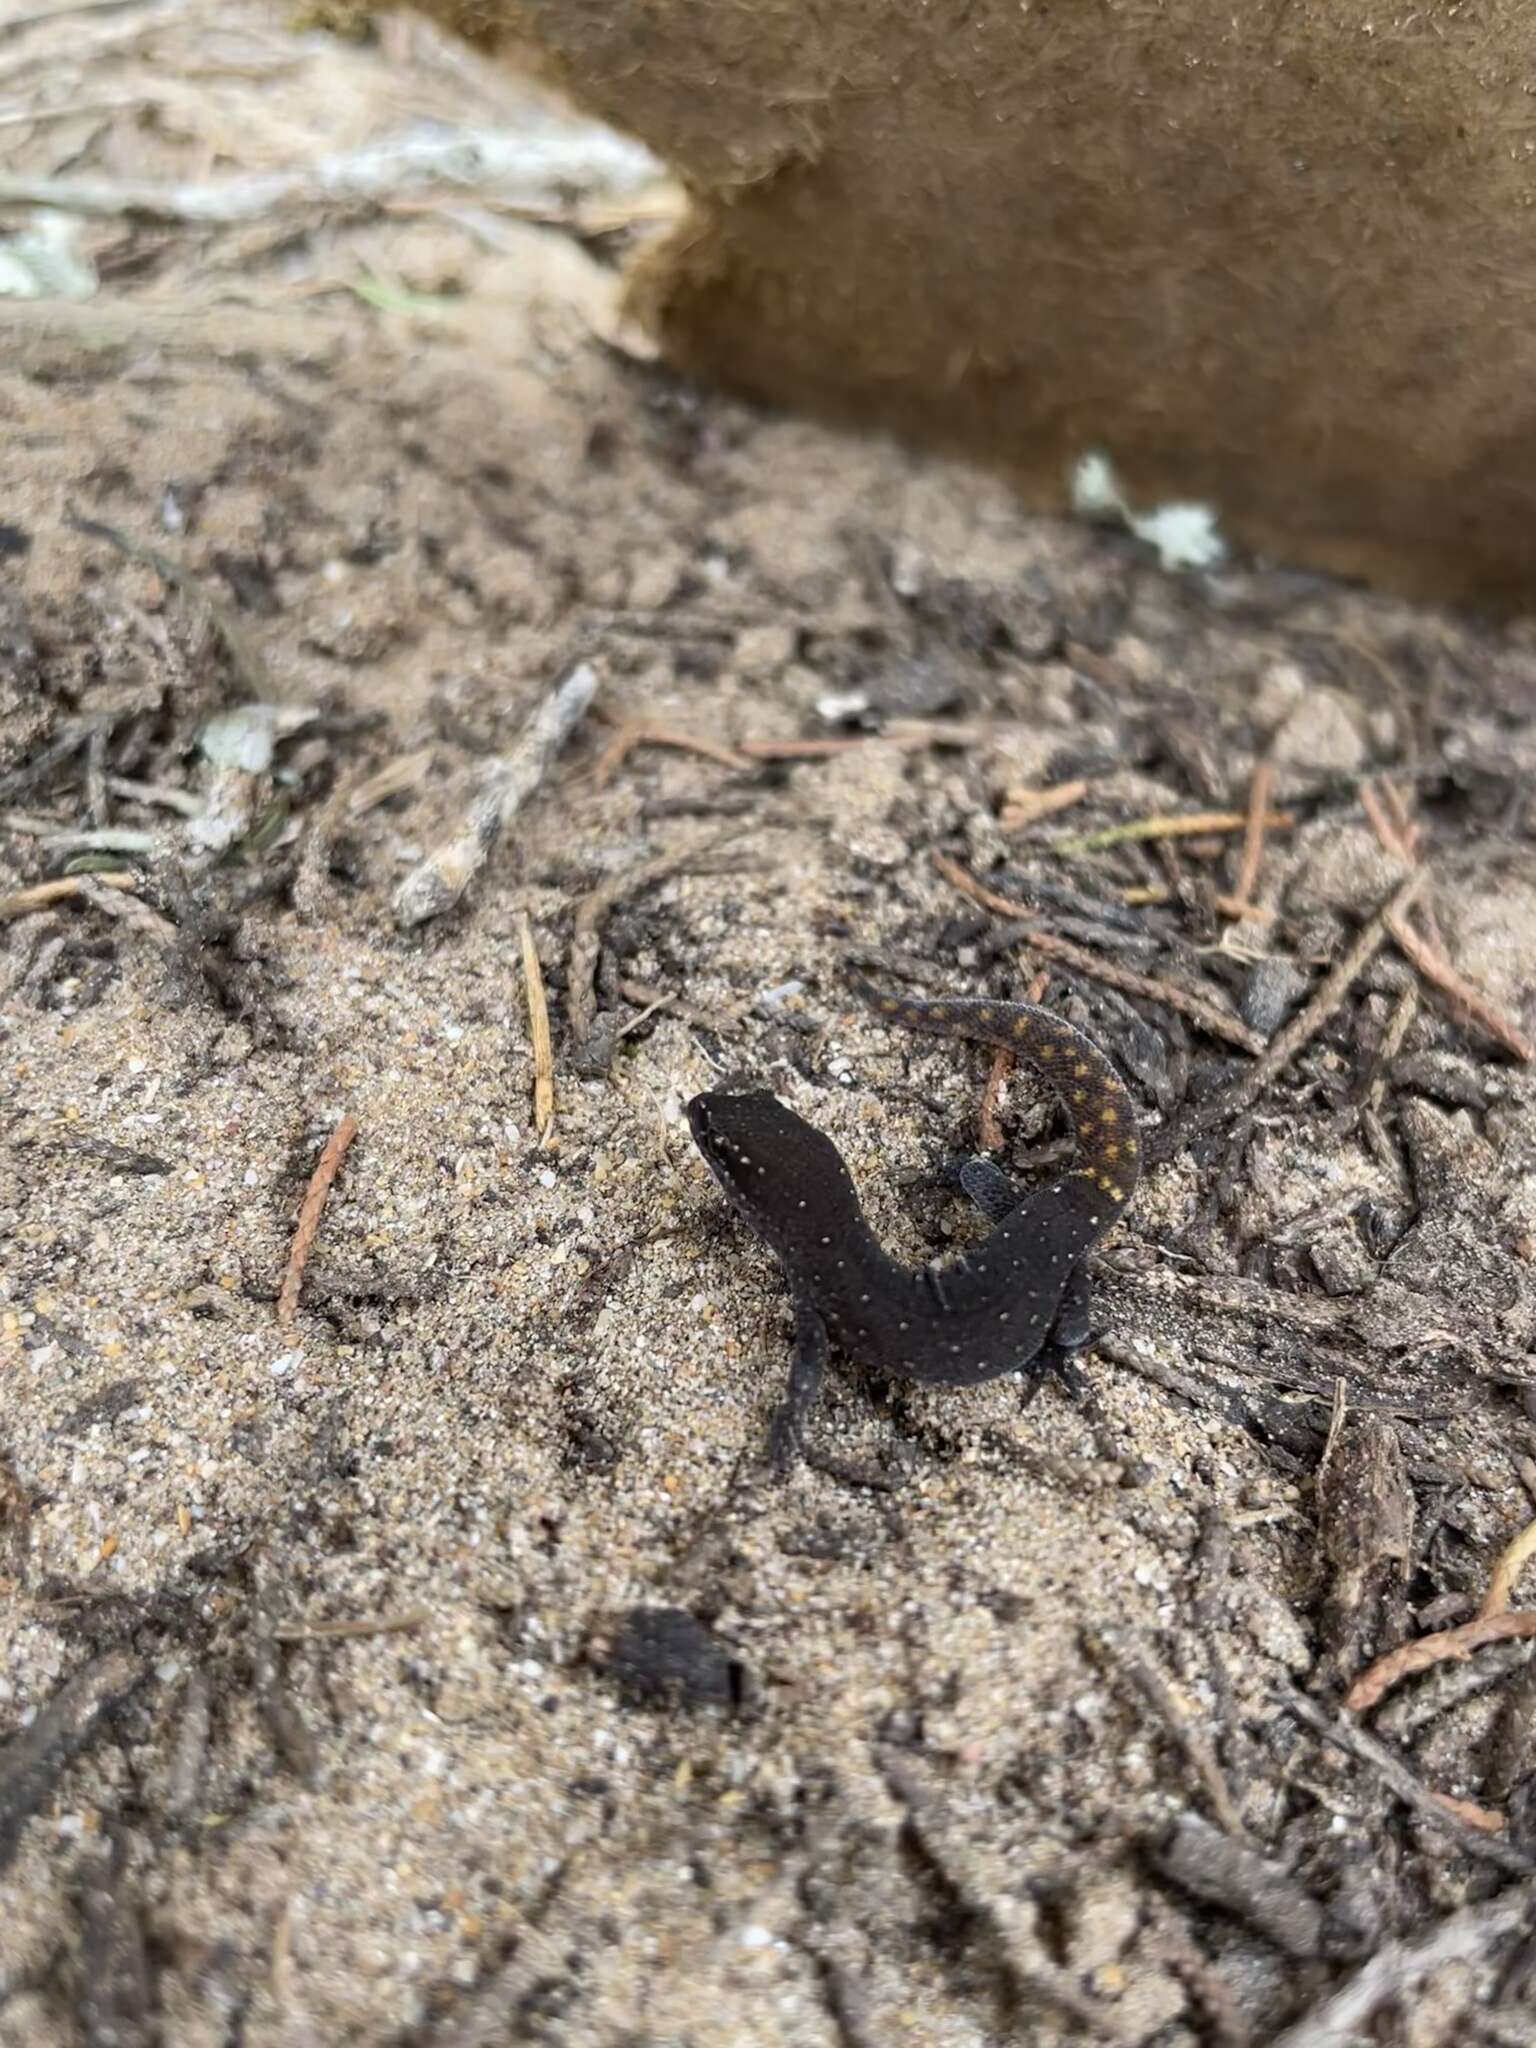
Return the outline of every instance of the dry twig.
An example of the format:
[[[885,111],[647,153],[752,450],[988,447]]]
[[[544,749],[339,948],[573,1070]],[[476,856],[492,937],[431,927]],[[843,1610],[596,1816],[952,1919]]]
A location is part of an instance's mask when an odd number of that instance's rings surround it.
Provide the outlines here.
[[[1256,763],[1251,781],[1239,873],[1231,895],[1223,905],[1226,916],[1246,917],[1258,879],[1266,838],[1270,796],[1274,771],[1272,759],[1264,757]]]
[[[1517,1535],[1496,1561],[1476,1618],[1457,1627],[1427,1634],[1379,1658],[1358,1677],[1343,1700],[1344,1708],[1360,1714],[1369,1710],[1405,1677],[1449,1659],[1464,1660],[1475,1650],[1495,1641],[1536,1637],[1536,1610],[1509,1611],[1509,1600],[1519,1574],[1536,1550],[1536,1522],[1532,1522]]]
[[[1100,1629],[1088,1632],[1088,1641],[1102,1656],[1132,1682],[1146,1703],[1162,1718],[1204,1790],[1219,1825],[1227,1835],[1244,1841],[1250,1838],[1212,1746],[1162,1672],[1133,1640]]]
[[[633,750],[642,746],[660,746],[694,753],[737,773],[752,773],[754,763],[743,755],[724,745],[663,724],[637,722],[623,724],[600,755],[592,771],[593,787],[601,792]]]
[[[407,929],[443,914],[455,905],[484,866],[501,833],[543,779],[566,739],[585,713],[599,684],[597,666],[585,660],[568,671],[528,722],[513,753],[493,757],[485,764],[482,781],[459,830],[435,847],[399,884],[392,903],[396,922]]]
[[[1215,811],[1180,815],[1160,815],[1127,822],[1088,834],[1064,838],[1055,842],[1053,851],[1063,854],[1080,854],[1102,850],[1121,843],[1184,837],[1201,837],[1243,829],[1251,823],[1246,812]],[[1260,814],[1261,827],[1271,829],[1288,828],[1295,820],[1290,812],[1265,812]]]
[[[1279,1705],[1323,1739],[1370,1767],[1396,1796],[1451,1835],[1463,1851],[1524,1877],[1536,1870],[1536,1860],[1495,1838],[1493,1832],[1467,1825],[1465,1803],[1451,1800],[1425,1786],[1394,1751],[1352,1720],[1336,1715],[1293,1687],[1285,1687],[1279,1695]]]
[[[0,1749],[0,1870],[6,1867],[14,1856],[27,1820],[50,1798],[64,1769],[100,1732],[111,1709],[133,1692],[149,1676],[149,1662],[131,1650],[119,1648],[99,1655],[64,1681],[25,1727]]]
[[[1421,934],[1409,921],[1405,911],[1387,915],[1386,927],[1391,937],[1420,975],[1445,994],[1460,1022],[1478,1027],[1522,1062],[1536,1061],[1536,1047],[1518,1027],[1467,981],[1451,963],[1432,912],[1425,910],[1426,933]],[[1412,868],[1421,862],[1422,835],[1398,786],[1389,781],[1383,784],[1386,802],[1369,781],[1361,784],[1360,801],[1383,849]]]
[[[597,1003],[594,982],[603,925],[617,902],[680,871],[724,843],[724,834],[698,845],[657,856],[598,885],[577,903],[574,916],[568,969],[567,1016],[572,1038],[578,1047],[586,1042],[596,1017]]]
[[[1501,1813],[1472,1801],[1459,1798],[1431,1788],[1430,1795],[1446,1812],[1469,1828],[1482,1833],[1493,1835],[1502,1834],[1507,1826],[1506,1817]]]
[[[526,987],[534,1065],[534,1118],[536,1131],[541,1144],[547,1141],[552,1127],[555,1107],[552,1039],[543,977],[530,920],[524,911],[520,916],[520,939]]]
[[[1360,802],[1384,851],[1403,862],[1407,866],[1416,865],[1416,854],[1401,830],[1397,821],[1388,816],[1387,809],[1372,783],[1368,780],[1361,783],[1359,792]]]
[[[84,176],[66,177],[0,176],[0,204],[45,205],[93,216],[136,215],[177,222],[238,224],[303,206],[368,205],[435,185],[527,208],[553,205],[568,188],[597,184],[609,195],[659,181],[665,172],[640,145],[591,124],[566,121],[542,125],[525,117],[514,130],[474,129],[406,136],[320,156],[293,168],[173,184]]]
[[[1528,1926],[1536,1907],[1536,1886],[1527,1886],[1465,1908],[1441,1921],[1429,1934],[1415,1941],[1386,1941],[1342,1988],[1332,1993],[1275,2039],[1270,2048],[1356,2048],[1373,2016],[1387,2003],[1406,2001],[1427,1978],[1451,1962],[1477,1963],[1504,1937]]]
[[[395,756],[347,792],[344,801],[345,814],[351,817],[360,817],[394,797],[419,787],[431,767],[434,750],[429,746],[410,753]]]
[[[998,817],[999,828],[1006,833],[1014,833],[1077,804],[1085,798],[1094,784],[1085,779],[1077,779],[1051,787],[1040,789],[1015,789],[1008,792]]]
[[[205,797],[177,786],[160,783],[150,783],[115,775],[105,777],[107,789],[110,793],[148,807],[156,806],[172,810],[189,819],[201,816],[205,808]]]
[[[978,744],[987,736],[984,727],[934,720],[892,720],[879,731],[859,735],[772,739],[751,739],[739,742],[737,750],[754,762],[770,762],[826,759],[887,744],[908,752],[930,747],[968,747]]]
[[[203,580],[163,550],[154,547],[101,520],[66,512],[64,523],[84,536],[104,541],[128,559],[152,568],[165,584],[180,591],[200,611],[210,631],[222,645],[235,674],[251,698],[261,702],[275,697],[264,661],[245,633],[231,605],[211,590]],[[6,181],[0,177],[0,197]]]
[[[1237,1113],[1255,1099],[1338,1012],[1352,987],[1385,941],[1390,917],[1407,909],[1427,883],[1430,871],[1425,866],[1410,873],[1387,903],[1375,912],[1302,1010],[1264,1048],[1254,1067],[1233,1087],[1207,1099],[1185,1126],[1186,1137],[1211,1127]]]
[[[1288,1955],[1304,1960],[1322,1953],[1324,1916],[1318,1901],[1286,1869],[1245,1842],[1233,1839],[1191,1812],[1180,1815],[1153,1853],[1159,1872],[1193,1896],[1247,1922]]]
[[[277,1316],[280,1325],[290,1326],[295,1318],[305,1269],[320,1223],[329,1192],[343,1158],[358,1130],[357,1121],[349,1113],[343,1117],[326,1142],[305,1195],[278,1299]]]
[[[277,1625],[271,1630],[274,1640],[283,1643],[324,1640],[357,1640],[380,1635],[412,1631],[426,1624],[431,1617],[425,1608],[415,1608],[403,1612],[375,1617]]]
[[[1417,861],[1422,855],[1423,828],[1413,816],[1409,800],[1399,783],[1388,779],[1382,785],[1386,800],[1406,849],[1407,859]]]
[[[1401,1050],[1418,1012],[1419,1000],[1417,984],[1411,981],[1406,983],[1398,998],[1382,1035],[1362,1099],[1362,1106],[1373,1114],[1380,1111],[1391,1077],[1391,1067]]]
[[[1211,2048],[1252,2048],[1252,2031],[1232,1987],[1218,1965],[1209,1960],[1181,1922],[1167,1909],[1154,1910],[1149,1936],[1175,1976],[1183,1982],[1206,2021]]]
[[[1536,1061],[1536,1045],[1458,972],[1446,957],[1399,916],[1389,916],[1386,921],[1391,937],[1415,968],[1446,995],[1460,1022],[1474,1024],[1524,1063]]]
[[[1407,877],[1384,907],[1372,916],[1299,1014],[1273,1039],[1245,1084],[1255,1093],[1275,1079],[1307,1043],[1333,1018],[1349,991],[1382,945],[1389,918],[1406,910],[1429,880],[1427,868]]]
[[[1035,1930],[1033,1905],[1003,1882],[989,1850],[971,1841],[903,1758],[886,1751],[875,1759],[890,1791],[905,1810],[913,1838],[924,1857],[994,1937],[1003,1965],[1022,1999],[1054,2007],[1100,2039],[1115,2040],[1119,2034],[1108,2007],[1079,1988],[1071,1976],[1053,1962]]]
[[[1211,1034],[1257,1057],[1264,1052],[1264,1042],[1243,1023],[1194,992],[1160,978],[1143,975],[1109,961],[1053,933],[1032,929],[1025,934],[1023,942],[1044,958],[1058,960],[1085,975],[1125,994],[1142,996],[1181,1013]],[[988,888],[951,857],[937,851],[933,855],[935,867],[954,886],[977,903],[1014,923],[1033,916],[1029,907]]]
[[[183,1822],[194,1817],[199,1807],[205,1775],[211,1725],[210,1688],[204,1670],[194,1669],[189,1677],[174,1745],[165,1797],[166,1809],[172,1819]]]
[[[123,923],[153,940],[163,948],[175,946],[179,936],[175,925],[130,891],[117,891],[105,885],[103,876],[82,875],[78,877],[80,898],[111,918]]]
[[[107,889],[129,891],[136,890],[140,877],[134,872],[111,870],[89,876],[75,875],[62,877],[22,888],[0,898],[0,922],[21,918],[58,902],[77,898],[85,900],[89,893],[83,884],[90,882]]]
[[[626,1023],[619,1033],[621,1038],[633,1031],[643,1018],[659,1010],[664,1010],[698,1027],[717,1030],[738,1021],[740,1013],[735,1005],[726,1005],[710,1008],[691,1003],[678,995],[632,978],[618,980],[617,991],[624,1001],[639,1005],[640,1015]]]

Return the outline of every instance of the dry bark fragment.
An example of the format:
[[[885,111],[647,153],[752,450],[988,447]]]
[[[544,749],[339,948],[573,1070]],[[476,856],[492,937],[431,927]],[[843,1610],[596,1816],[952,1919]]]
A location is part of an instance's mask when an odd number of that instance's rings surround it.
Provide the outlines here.
[[[1325,1677],[1331,1683],[1359,1667],[1363,1644],[1380,1641],[1391,1630],[1411,1561],[1415,1503],[1395,1426],[1383,1417],[1348,1416],[1331,1440],[1318,1476],[1319,1543],[1333,1575],[1323,1615]]]

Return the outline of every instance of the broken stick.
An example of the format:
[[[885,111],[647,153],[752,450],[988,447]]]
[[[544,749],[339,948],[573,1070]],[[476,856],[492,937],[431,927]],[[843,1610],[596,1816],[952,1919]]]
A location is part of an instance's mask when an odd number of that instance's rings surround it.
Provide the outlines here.
[[[585,660],[568,671],[528,723],[514,752],[489,759],[481,783],[459,830],[441,842],[399,884],[392,902],[396,923],[411,929],[454,908],[484,866],[503,830],[544,777],[559,751],[588,708],[600,681],[597,666]]]
[[[298,1224],[278,1300],[278,1321],[281,1326],[291,1326],[296,1314],[304,1272],[330,1189],[342,1160],[358,1129],[357,1121],[349,1114],[344,1116],[327,1141],[313,1174],[301,1208]]]

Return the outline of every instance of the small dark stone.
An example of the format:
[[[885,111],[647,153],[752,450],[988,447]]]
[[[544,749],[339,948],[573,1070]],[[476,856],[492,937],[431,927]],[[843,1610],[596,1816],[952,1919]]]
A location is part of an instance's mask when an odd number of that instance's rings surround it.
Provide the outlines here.
[[[1378,1261],[1387,1257],[1400,1241],[1413,1220],[1412,1211],[1404,1206],[1372,1199],[1365,1202],[1358,1213],[1367,1251],[1371,1258]]]
[[[614,1469],[619,1462],[620,1450],[613,1437],[599,1427],[595,1418],[585,1411],[578,1411],[568,1420],[566,1461],[569,1465],[593,1473],[605,1473]]]
[[[70,1438],[82,1435],[93,1426],[114,1421],[129,1408],[135,1406],[142,1398],[142,1383],[135,1378],[122,1378],[111,1383],[97,1394],[79,1405],[59,1425],[60,1435]]]
[[[1364,1293],[1375,1280],[1376,1272],[1352,1223],[1345,1220],[1331,1225],[1313,1238],[1308,1248],[1314,1270],[1326,1291],[1334,1297]]]
[[[229,551],[220,550],[213,553],[211,564],[227,585],[240,609],[261,617],[273,617],[280,614],[281,608],[271,567],[261,555],[239,555]]]
[[[581,1045],[572,1047],[569,1055],[571,1067],[579,1077],[587,1079],[604,1079],[610,1072],[616,1051],[621,1020],[615,1011],[601,1013],[596,1019],[586,1039]]]
[[[920,620],[966,654],[986,657],[1007,650],[1027,660],[1043,659],[1057,643],[1060,633],[1054,593],[1045,577],[1032,574],[1011,585],[999,586],[956,577],[932,580],[916,596],[913,609]]]
[[[1292,1014],[1310,986],[1308,978],[1287,959],[1265,958],[1254,963],[1239,998],[1240,1014],[1249,1027],[1266,1038],[1272,1035]]]
[[[956,707],[962,695],[960,678],[952,664],[943,659],[898,657],[877,670],[864,682],[864,692],[873,708],[890,718],[931,717]]]
[[[30,550],[32,543],[31,536],[21,528],[0,521],[0,560],[25,556]]]
[[[711,1630],[685,1610],[665,1607],[635,1607],[622,1616],[601,1666],[635,1704],[734,1708],[742,1705],[747,1679],[744,1665]]]

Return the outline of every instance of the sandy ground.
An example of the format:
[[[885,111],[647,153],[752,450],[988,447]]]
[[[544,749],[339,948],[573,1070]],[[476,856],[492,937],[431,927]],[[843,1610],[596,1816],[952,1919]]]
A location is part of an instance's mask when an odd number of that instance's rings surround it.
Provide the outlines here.
[[[1532,1516],[1536,1082],[1385,943],[1255,1101],[1222,1098],[1254,1061],[1186,1015],[1055,959],[1047,996],[1121,1060],[1156,1164],[1102,1258],[1091,1400],[834,1381],[814,1426],[823,1465],[775,1485],[760,1455],[791,1337],[778,1270],[724,1213],[681,1114],[701,1086],[767,1083],[843,1146],[883,1240],[916,1262],[974,1235],[942,1170],[977,1141],[985,1059],[892,1035],[846,999],[850,952],[933,991],[1019,993],[1041,962],[934,869],[939,850],[1034,909],[1044,929],[1272,1035],[1404,878],[1361,809],[1362,778],[1392,779],[1422,835],[1436,927],[1463,974],[1511,1027],[1536,1025],[1536,643],[1246,563],[1180,583],[1126,536],[1026,520],[990,482],[693,393],[609,342],[614,236],[449,205],[292,209],[223,229],[105,215],[82,233],[101,286],[81,305],[0,303],[0,895],[62,873],[73,829],[150,833],[134,889],[57,901],[0,925],[0,1354],[5,1364],[0,2043],[902,2043],[1268,2043],[1379,1959],[1382,2042],[1511,2044],[1533,2038],[1531,1688],[1518,1641],[1405,1685],[1373,1721],[1420,1804],[1288,1710],[1293,1685],[1335,1726],[1340,1685],[1379,1651],[1474,1614],[1496,1555]],[[345,146],[451,103],[510,120],[516,93],[412,29],[359,49],[207,9],[94,22],[65,82],[33,30],[0,44],[0,90],[60,102],[0,135],[8,173],[197,179]],[[452,914],[402,931],[392,895],[577,660],[599,665],[598,710],[726,744],[855,736],[849,721],[927,720],[919,735],[745,768],[650,745],[595,775],[615,728],[590,716]],[[1269,834],[1250,919],[1223,917],[1241,835],[1074,845],[1126,820],[1243,807],[1262,753],[1290,822]],[[289,1328],[275,1301],[307,1178],[341,1115],[358,1120]],[[296,714],[259,774],[220,773],[198,746],[212,719],[257,699]],[[556,1122],[540,1142],[519,936],[529,914],[555,1025]],[[1052,1106],[1021,1073],[1001,1097],[1007,1154],[1023,1173],[1062,1151]],[[570,1031],[576,906],[627,875],[602,926],[592,1037]],[[164,792],[233,805],[232,847],[216,861]],[[1008,832],[1014,792],[1087,780],[1076,807]],[[353,795],[402,758],[401,793],[355,808]]]

